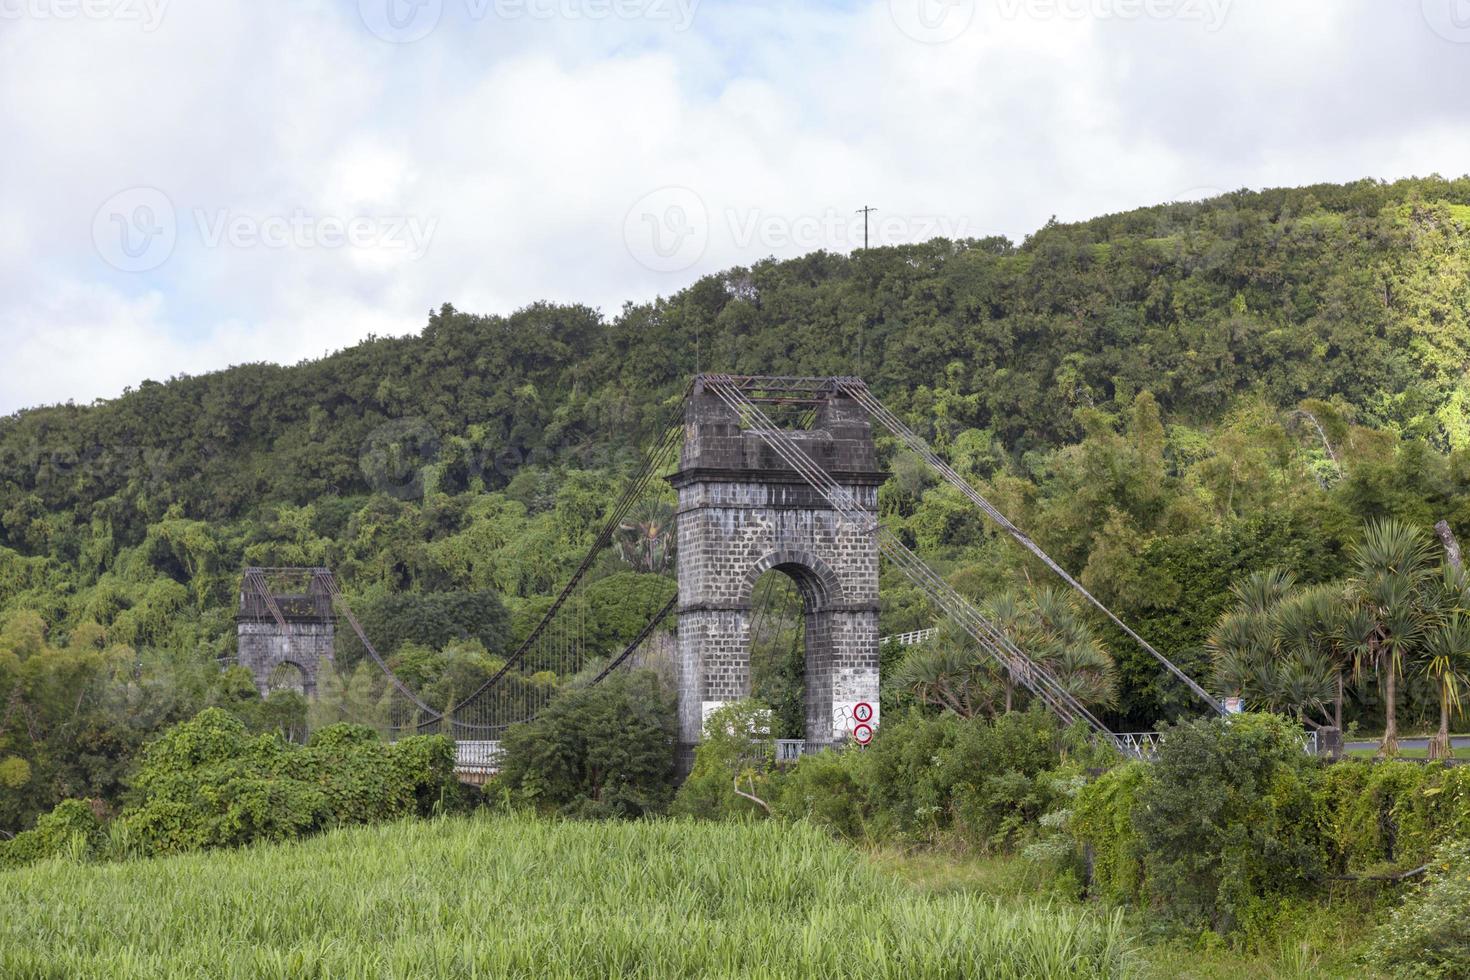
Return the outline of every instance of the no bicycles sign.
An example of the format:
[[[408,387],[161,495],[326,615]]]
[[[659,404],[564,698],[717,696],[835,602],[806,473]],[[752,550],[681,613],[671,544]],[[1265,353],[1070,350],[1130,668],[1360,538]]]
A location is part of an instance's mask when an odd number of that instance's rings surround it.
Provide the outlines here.
[[[853,706],[852,714],[855,724],[852,730],[852,736],[859,745],[865,746],[871,742],[874,733],[872,723],[874,712],[872,705],[868,702],[859,702]]]

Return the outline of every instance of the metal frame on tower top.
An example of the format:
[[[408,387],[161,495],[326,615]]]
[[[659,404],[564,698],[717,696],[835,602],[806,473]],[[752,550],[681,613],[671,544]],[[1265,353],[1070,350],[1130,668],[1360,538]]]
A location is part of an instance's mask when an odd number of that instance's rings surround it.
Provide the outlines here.
[[[836,391],[840,378],[832,377],[770,376],[752,376],[713,374],[700,374],[695,377],[695,384],[719,384],[735,388],[752,402],[764,404],[789,404],[816,405],[827,401]]]

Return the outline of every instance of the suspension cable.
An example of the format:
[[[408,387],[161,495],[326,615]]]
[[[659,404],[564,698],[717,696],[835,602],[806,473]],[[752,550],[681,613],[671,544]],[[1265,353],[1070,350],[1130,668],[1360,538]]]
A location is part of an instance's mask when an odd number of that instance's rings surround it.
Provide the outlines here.
[[[677,592],[644,626],[637,635],[615,659],[611,661],[590,683],[594,685],[603,680],[638,650],[664,619],[677,607],[678,597]]]
[[[1055,561],[1027,534],[1014,524],[936,454],[927,443],[907,426],[872,394],[866,383],[859,378],[847,377],[835,380],[837,389],[851,397],[871,415],[948,482],[959,490],[1000,527],[1040,560],[1066,583],[1106,616],[1127,635],[1218,713],[1224,714],[1224,706],[1181,669],[1138,634]]]
[[[871,534],[877,534],[879,547],[899,569],[972,636],[983,651],[999,661],[1066,723],[1081,721],[1116,744],[1117,738],[1080,701],[1047,671],[1022,651],[893,534],[882,527],[873,514],[859,504],[852,492],[826,472],[783,430],[777,429],[757,404],[748,399],[729,375],[707,375],[707,387],[739,417],[747,417],[759,423],[753,431],[832,506],[843,519]]]
[[[669,427],[653,448],[649,450],[637,475],[632,479],[576,570],[537,625],[508,658],[499,670],[449,711],[451,715],[493,688],[518,664],[541,637],[603,550],[611,541],[631,507],[640,499],[655,478],[668,453],[682,437],[682,425]],[[428,727],[441,719],[443,714],[419,724],[419,728]]]

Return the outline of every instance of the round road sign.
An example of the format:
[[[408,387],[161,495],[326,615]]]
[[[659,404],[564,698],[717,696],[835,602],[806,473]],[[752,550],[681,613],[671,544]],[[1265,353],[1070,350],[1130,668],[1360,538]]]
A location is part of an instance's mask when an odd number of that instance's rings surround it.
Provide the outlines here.
[[[860,723],[854,727],[852,734],[854,738],[859,745],[867,745],[873,739],[873,729],[867,723]]]
[[[873,717],[873,709],[871,704],[867,702],[858,702],[853,709],[853,717],[857,722],[864,723],[870,722]]]

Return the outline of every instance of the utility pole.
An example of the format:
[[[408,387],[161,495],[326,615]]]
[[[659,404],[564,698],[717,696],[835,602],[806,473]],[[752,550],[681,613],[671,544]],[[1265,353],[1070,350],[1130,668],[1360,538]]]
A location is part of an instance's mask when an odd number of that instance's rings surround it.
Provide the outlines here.
[[[877,210],[877,209],[866,205],[864,208],[858,209],[856,213],[862,213],[864,216],[864,243],[863,247],[866,251],[869,246],[869,231],[868,222],[869,214]]]

